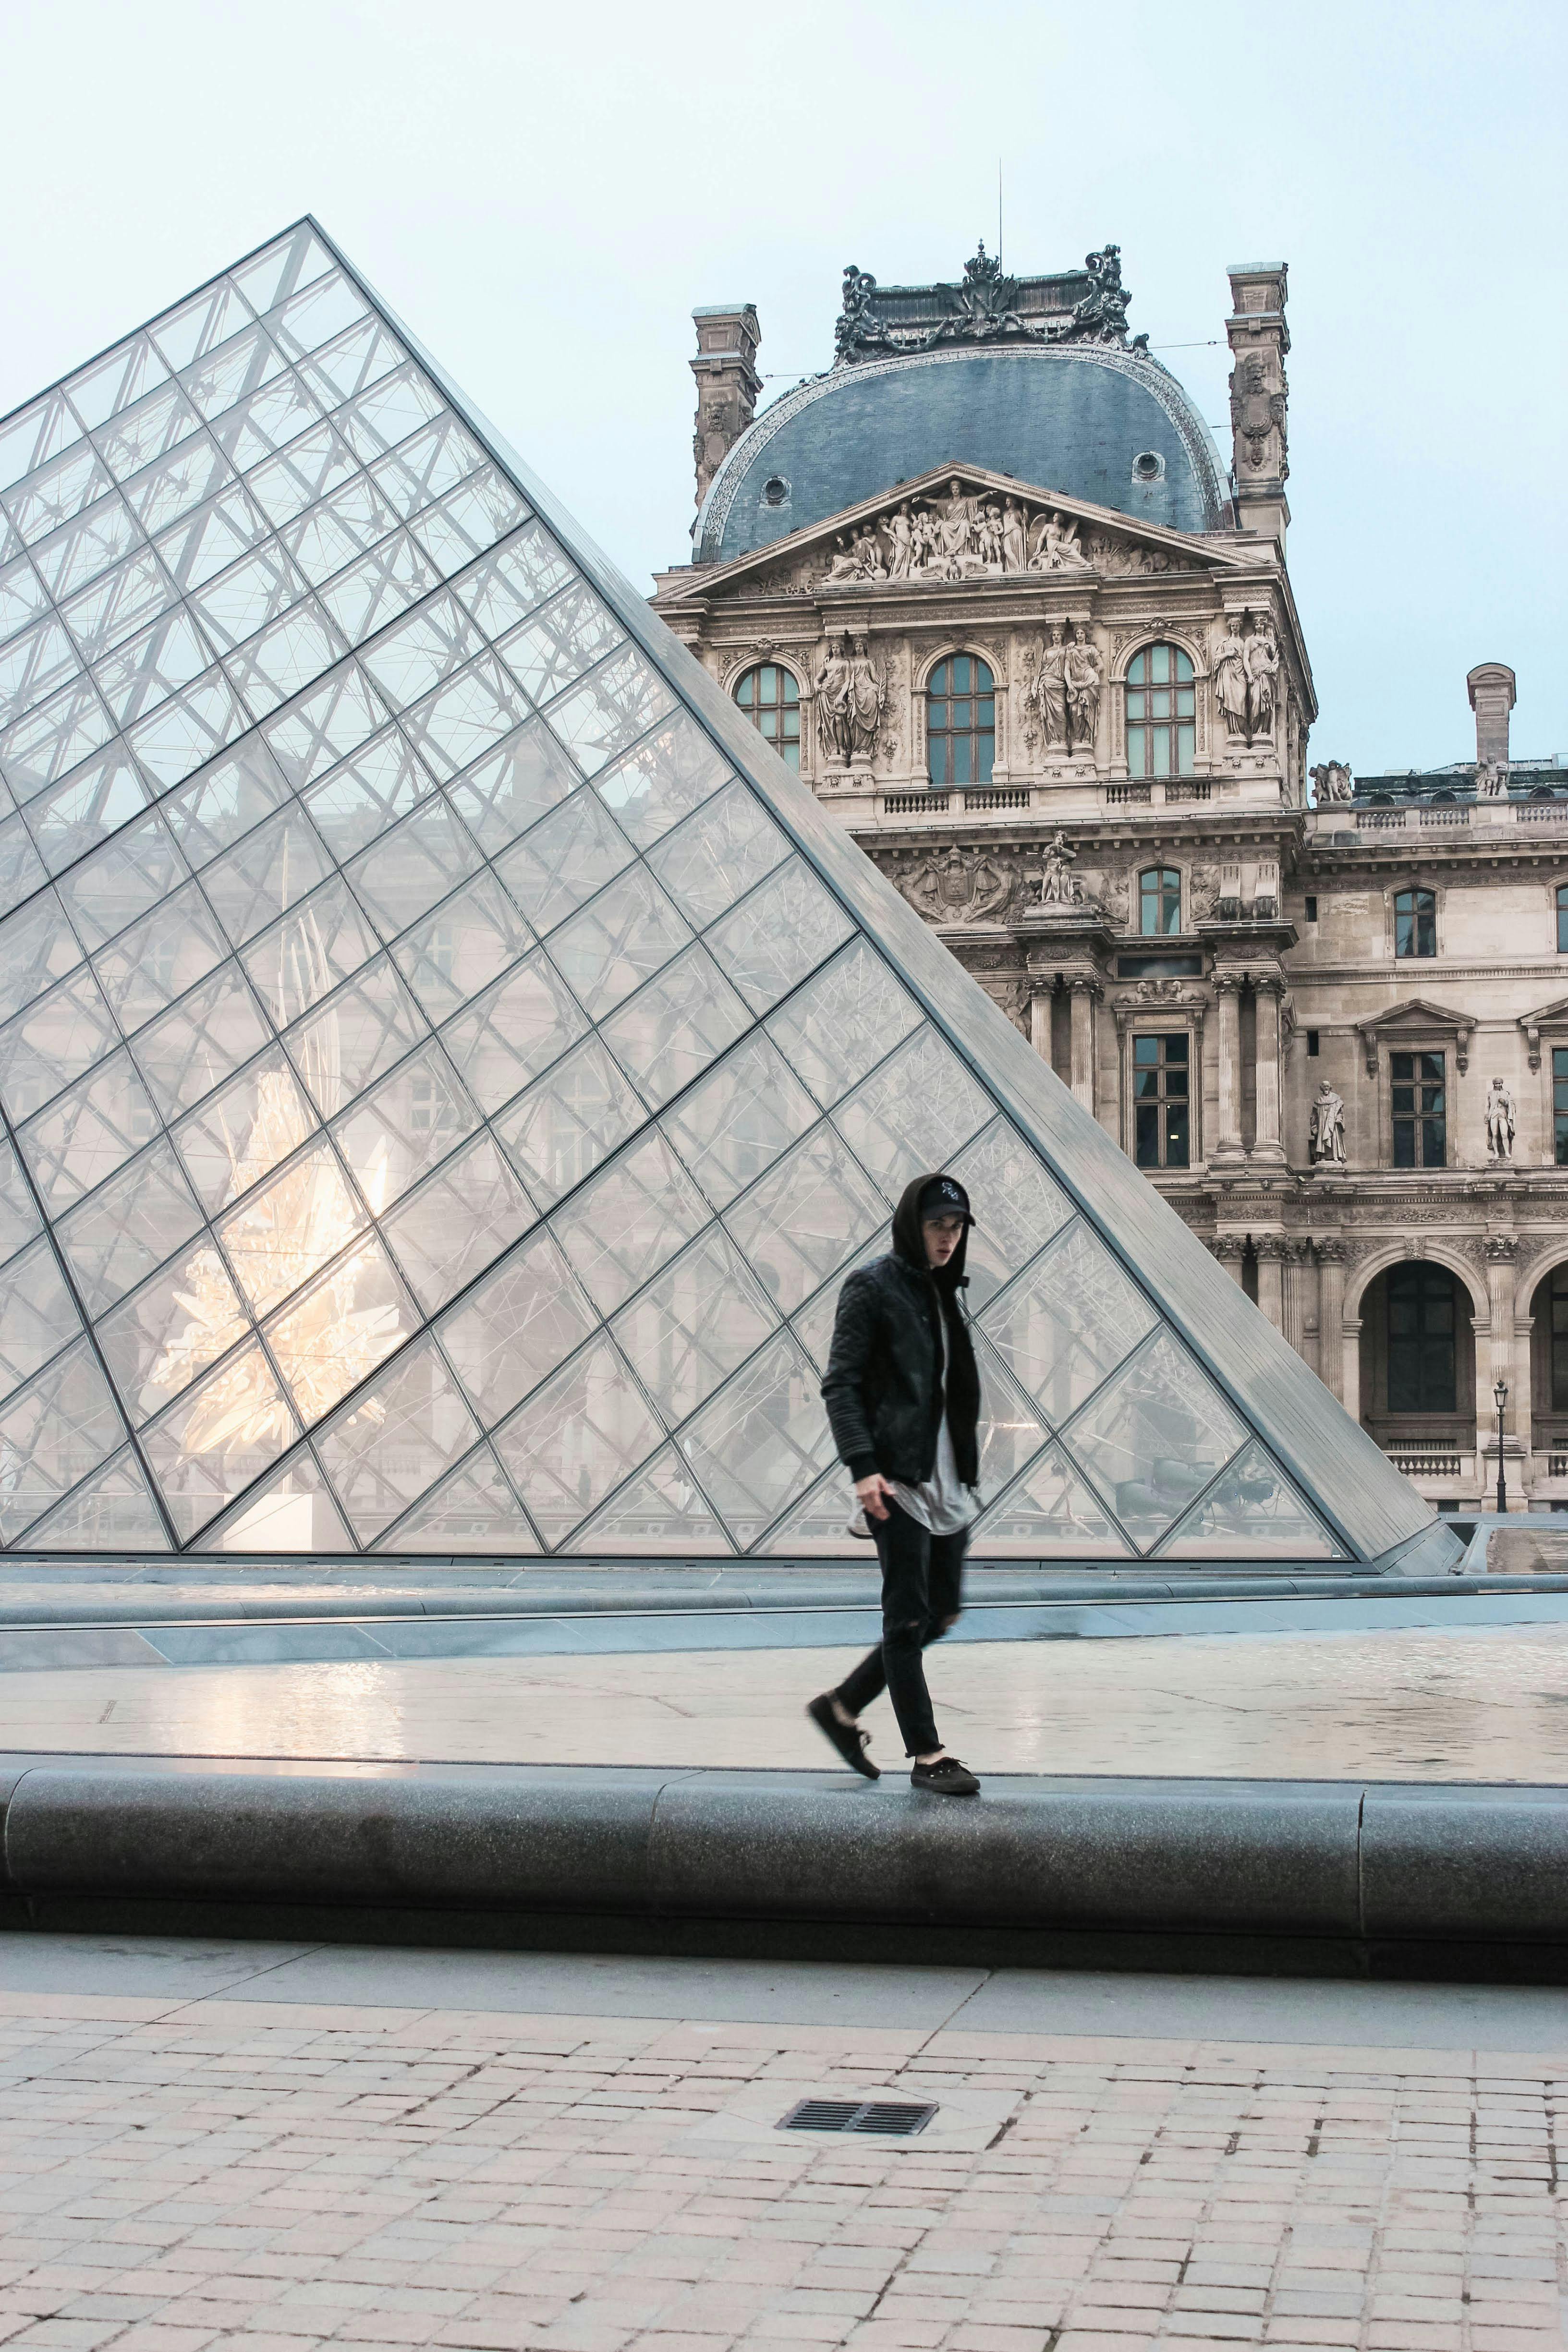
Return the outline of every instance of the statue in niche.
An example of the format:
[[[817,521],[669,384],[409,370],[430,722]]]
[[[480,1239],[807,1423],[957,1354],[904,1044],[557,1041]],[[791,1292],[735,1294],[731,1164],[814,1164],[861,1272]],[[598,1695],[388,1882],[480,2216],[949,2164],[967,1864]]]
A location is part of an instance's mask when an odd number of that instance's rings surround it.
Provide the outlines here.
[[[1276,679],[1280,664],[1270,619],[1265,614],[1254,617],[1251,633],[1246,641],[1245,663],[1247,681],[1247,733],[1249,743],[1273,736],[1276,702]]]
[[[873,660],[866,635],[855,635],[849,655],[846,700],[847,711],[847,730],[850,757],[868,762],[876,744],[887,699],[881,671]]]
[[[1069,750],[1094,749],[1101,690],[1101,658],[1085,626],[1069,636],[1065,646],[1065,681],[1067,693]]]
[[[1053,624],[1047,630],[1046,642],[1041,651],[1037,674],[1027,690],[1026,700],[1038,709],[1042,722],[1046,750],[1066,749],[1068,739],[1068,709],[1066,678],[1066,654],[1060,625]]]
[[[1484,1108],[1485,1129],[1489,1156],[1496,1161],[1512,1160],[1516,1129],[1516,1110],[1512,1092],[1501,1078],[1493,1076]]]
[[[1351,802],[1353,797],[1353,780],[1348,765],[1335,761],[1329,761],[1310,769],[1309,773],[1314,787],[1315,805],[1321,806]]]
[[[844,635],[828,636],[814,681],[817,711],[818,739],[828,766],[847,767],[850,761],[852,744],[850,705],[851,667]]]
[[[1342,1099],[1326,1079],[1321,1080],[1319,1094],[1312,1103],[1309,1129],[1309,1152],[1314,1166],[1345,1166],[1344,1127],[1344,1107]]]
[[[1230,740],[1237,743],[1247,740],[1248,693],[1246,646],[1232,622],[1226,617],[1215,650],[1213,661],[1214,693]]]
[[[1044,852],[1044,869],[1041,877],[1038,904],[1042,909],[1080,908],[1085,902],[1082,887],[1073,869],[1079,854],[1067,844],[1063,832],[1058,827]]]

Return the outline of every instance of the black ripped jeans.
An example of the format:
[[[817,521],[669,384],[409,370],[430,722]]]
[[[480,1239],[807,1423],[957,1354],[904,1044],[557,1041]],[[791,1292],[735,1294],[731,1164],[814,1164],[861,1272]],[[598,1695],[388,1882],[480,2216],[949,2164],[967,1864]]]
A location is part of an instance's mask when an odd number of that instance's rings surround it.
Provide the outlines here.
[[[942,1637],[961,1612],[963,1572],[970,1529],[935,1537],[887,1496],[888,1517],[880,1521],[866,1515],[876,1541],[882,1574],[883,1637],[833,1694],[847,1712],[856,1716],[887,1687],[908,1756],[930,1755],[940,1747],[921,1658],[924,1646]]]

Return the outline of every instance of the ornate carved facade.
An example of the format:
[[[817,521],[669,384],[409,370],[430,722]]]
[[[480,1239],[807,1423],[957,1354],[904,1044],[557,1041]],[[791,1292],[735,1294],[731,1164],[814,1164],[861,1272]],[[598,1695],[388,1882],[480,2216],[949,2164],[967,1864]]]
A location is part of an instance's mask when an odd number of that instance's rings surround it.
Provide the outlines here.
[[[1554,763],[1510,761],[1512,673],[1491,662],[1470,674],[1478,755],[1437,775],[1357,779],[1339,759],[1306,765],[1317,701],[1285,561],[1288,397],[1284,268],[1232,272],[1229,484],[1181,389],[1127,328],[1118,252],[1110,246],[1060,278],[1010,278],[982,251],[957,285],[884,289],[859,268],[846,271],[834,367],[754,419],[704,483],[695,562],[660,575],[657,607],[725,688],[759,710],[764,677],[798,718],[788,752],[813,790],[1408,1475],[1446,1507],[1472,1507],[1496,1492],[1495,1381],[1506,1379],[1505,1464],[1511,1504],[1568,1505],[1568,786]]]

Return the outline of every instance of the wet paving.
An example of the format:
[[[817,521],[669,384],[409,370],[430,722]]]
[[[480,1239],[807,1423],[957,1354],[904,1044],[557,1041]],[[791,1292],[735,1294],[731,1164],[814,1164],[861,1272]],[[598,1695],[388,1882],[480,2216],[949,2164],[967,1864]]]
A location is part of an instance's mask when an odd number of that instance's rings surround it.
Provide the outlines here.
[[[982,1771],[1568,1783],[1568,1624],[1454,1631],[1422,1630],[951,1643],[931,1654],[929,1674],[942,1736]],[[854,1652],[819,1647],[528,1657],[33,1671],[0,1680],[0,1746],[10,1750],[274,1758],[831,1768],[832,1756],[802,1712],[805,1699],[843,1675]],[[885,1699],[868,1717],[876,1758],[896,1768],[900,1746]]]

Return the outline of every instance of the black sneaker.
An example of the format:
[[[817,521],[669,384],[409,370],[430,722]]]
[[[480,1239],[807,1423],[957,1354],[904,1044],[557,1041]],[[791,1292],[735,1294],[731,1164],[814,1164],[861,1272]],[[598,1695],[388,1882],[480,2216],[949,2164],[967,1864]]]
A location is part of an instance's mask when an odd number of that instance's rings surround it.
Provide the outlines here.
[[[866,1753],[870,1737],[857,1725],[847,1725],[839,1719],[834,1709],[830,1694],[823,1694],[809,1703],[806,1712],[836,1748],[843,1760],[858,1772],[871,1780],[880,1778],[879,1770]]]
[[[949,1796],[972,1796],[978,1793],[981,1785],[977,1777],[957,1757],[944,1756],[932,1764],[914,1763],[910,1773],[911,1785],[916,1789]]]

